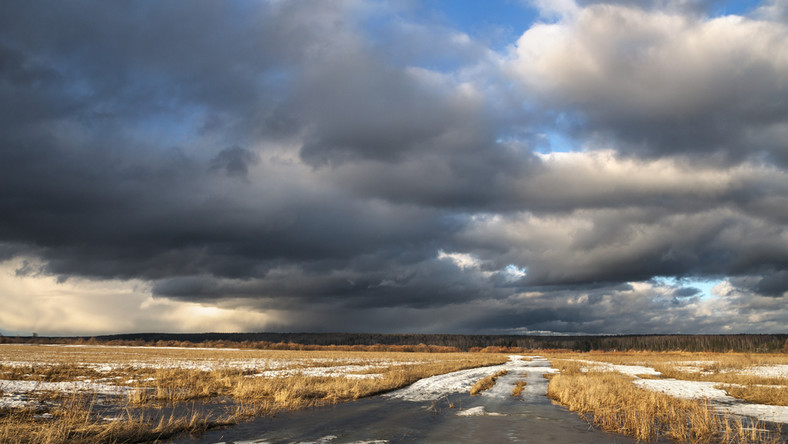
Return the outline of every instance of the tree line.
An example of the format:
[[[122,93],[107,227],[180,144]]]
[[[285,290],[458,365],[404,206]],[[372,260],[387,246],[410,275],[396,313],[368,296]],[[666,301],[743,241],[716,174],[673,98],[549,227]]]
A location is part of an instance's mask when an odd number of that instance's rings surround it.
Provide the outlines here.
[[[43,343],[120,345],[232,347],[270,349],[330,349],[343,350],[444,352],[457,351],[517,351],[547,349],[559,349],[577,351],[629,351],[745,352],[768,353],[783,352],[788,353],[788,334],[675,335],[617,335],[595,336],[551,336],[495,335],[421,334],[329,333],[192,333],[186,334],[164,333],[133,333],[84,337],[0,336],[0,343]]]

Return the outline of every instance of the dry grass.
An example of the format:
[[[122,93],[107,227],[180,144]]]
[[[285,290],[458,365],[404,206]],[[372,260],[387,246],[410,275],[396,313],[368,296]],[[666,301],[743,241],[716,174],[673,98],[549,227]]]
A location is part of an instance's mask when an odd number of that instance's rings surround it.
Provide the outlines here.
[[[683,380],[719,382],[729,395],[750,402],[765,404],[788,406],[788,377],[782,376],[759,375],[753,370],[760,366],[781,365],[788,365],[788,355],[782,354],[711,353],[653,352],[615,352],[611,353],[594,352],[590,353],[570,353],[554,354],[553,358],[565,360],[572,359],[603,362],[625,365],[638,365],[651,367],[660,372],[662,376],[637,375],[642,379],[671,378]],[[576,367],[589,366],[583,363],[574,363]]]
[[[298,351],[277,351],[214,349],[210,350],[125,347],[63,347],[4,345],[0,347],[0,379],[30,380],[47,382],[99,380],[103,383],[137,387],[123,396],[108,399],[128,413],[118,420],[106,421],[95,407],[98,398],[90,394],[32,393],[28,397],[48,401],[33,408],[0,410],[0,442],[35,442],[52,443],[75,442],[145,442],[166,439],[178,433],[199,431],[236,422],[248,416],[352,400],[402,387],[422,378],[463,369],[504,363],[508,358],[501,355],[457,353]],[[220,415],[205,409],[168,417],[145,415],[185,401],[219,399],[229,399],[236,408],[232,413]],[[304,369],[326,370],[317,367],[348,369],[348,365],[360,366],[351,368],[358,377],[289,375],[274,377],[254,376],[262,372]]]
[[[631,382],[631,378],[612,372],[590,372],[582,373],[570,363],[562,369],[562,374],[552,377],[548,387],[548,396],[573,411],[577,411],[594,424],[608,431],[625,434],[646,441],[663,436],[679,442],[704,443],[708,442],[741,443],[777,443],[781,441],[779,435],[739,421],[733,421],[713,413],[704,402],[678,399],[663,394],[635,387]]]
[[[512,392],[512,396],[515,397],[520,397],[522,393],[525,389],[527,382],[523,380],[522,381],[518,381],[515,385]]]
[[[42,443],[46,444],[116,442],[152,442],[170,438],[184,432],[199,432],[233,423],[233,416],[218,417],[193,411],[186,415],[161,417],[157,420],[138,413],[134,414],[127,410],[123,418],[110,421],[104,419],[96,410],[96,400],[92,397],[73,393],[68,399],[49,411],[47,415],[42,415],[32,409],[7,409],[0,414],[0,443]]]
[[[508,374],[508,370],[500,370],[493,375],[483,378],[478,381],[474,384],[470,390],[470,395],[475,396],[480,395],[482,391],[488,390],[494,386],[498,378],[499,377]]]
[[[769,431],[760,426],[741,419],[733,421],[724,415],[715,414],[704,401],[680,399],[634,386],[631,377],[614,372],[596,370],[581,360],[607,362],[613,364],[654,366],[658,369],[676,365],[675,354],[644,353],[570,354],[565,353],[551,357],[552,364],[561,370],[561,374],[552,377],[548,387],[548,396],[558,402],[579,413],[591,422],[608,431],[626,434],[641,440],[649,440],[663,436],[681,442],[766,443],[782,442],[778,432]],[[749,357],[707,354],[700,360],[698,354],[692,355],[680,354],[684,358],[678,365],[696,364],[700,361],[706,364],[717,362],[718,374],[730,376],[731,368],[745,369],[753,365],[778,364],[785,363],[785,357],[771,357],[767,360],[759,359],[756,364]],[[768,400],[773,404],[784,401],[782,388],[751,386],[725,386],[731,395],[754,402],[763,403]],[[747,380],[747,375],[740,375],[740,380]],[[695,380],[708,375],[696,375]]]
[[[715,353],[657,352],[591,352],[589,353],[570,353],[552,354],[553,357],[564,359],[573,359],[606,362],[613,364],[649,366],[662,373],[662,377],[687,380],[710,381],[731,384],[751,385],[755,384],[788,386],[788,378],[776,376],[763,376],[747,373],[748,369],[760,366],[783,365],[788,365],[788,355],[784,354]]]
[[[730,396],[754,403],[782,406],[788,406],[788,387],[781,387],[753,385],[754,386],[728,385],[720,385],[719,387],[727,392]]]

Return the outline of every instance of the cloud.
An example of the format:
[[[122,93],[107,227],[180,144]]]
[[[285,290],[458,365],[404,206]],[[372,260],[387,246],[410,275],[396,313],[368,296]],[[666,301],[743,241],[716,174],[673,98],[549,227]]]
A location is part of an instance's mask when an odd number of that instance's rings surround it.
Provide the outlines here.
[[[547,108],[571,116],[568,129],[581,138],[596,138],[615,145],[621,151],[635,154],[705,156],[714,154],[727,161],[749,159],[786,164],[785,80],[788,76],[788,53],[784,43],[788,37],[788,28],[784,22],[731,15],[711,18],[670,9],[641,9],[637,7],[606,4],[593,4],[552,24],[537,24],[525,32],[517,42],[510,63],[511,72]]]
[[[259,159],[255,153],[238,146],[232,146],[220,151],[211,161],[211,170],[224,170],[228,175],[235,176],[246,177],[250,164],[258,163]]]
[[[220,306],[153,298],[146,283],[138,280],[125,281],[115,280],[89,281],[77,278],[62,282],[50,276],[37,276],[21,275],[14,271],[29,266],[32,261],[14,260],[0,263],[0,291],[3,296],[3,310],[0,316],[1,333],[29,335],[35,333],[46,335],[91,335],[115,332],[155,331],[166,332],[221,331],[231,332],[240,329],[274,329],[281,326],[285,316],[272,311],[265,313]]]
[[[3,320],[17,330],[77,332],[80,315],[96,320],[82,331],[161,329],[194,330],[213,323],[227,329],[502,332],[543,331],[610,333],[664,332],[779,331],[788,251],[788,177],[786,173],[786,28],[777,3],[764,4],[747,16],[710,17],[701,6],[654,3],[641,8],[618,4],[542,4],[542,17],[505,50],[496,51],[462,31],[417,16],[408,7],[364,2],[299,2],[221,3],[197,1],[187,9],[174,4],[108,6],[96,1],[49,8],[16,2],[0,18],[0,100],[7,105],[0,114],[0,259],[14,264],[4,284],[18,319],[40,319],[39,323]],[[728,287],[711,296],[690,285],[665,286],[652,281],[655,276],[723,280]],[[19,301],[36,287],[54,296],[33,310]],[[136,314],[117,325],[118,307]]]

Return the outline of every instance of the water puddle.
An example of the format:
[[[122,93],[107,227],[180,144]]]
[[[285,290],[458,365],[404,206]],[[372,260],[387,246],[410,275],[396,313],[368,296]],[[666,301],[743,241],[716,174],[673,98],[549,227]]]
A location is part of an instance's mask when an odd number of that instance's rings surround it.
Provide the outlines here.
[[[336,444],[424,442],[437,443],[519,442],[528,443],[635,443],[632,439],[594,429],[572,412],[553,404],[545,395],[548,381],[542,375],[552,370],[546,360],[538,358],[530,361],[512,360],[504,366],[510,373],[500,377],[495,387],[479,396],[469,396],[468,391],[452,392],[463,385],[446,374],[433,380],[444,388],[444,392],[433,383],[425,400],[412,386],[389,394],[338,405],[281,414],[275,417],[260,418],[225,429],[211,431],[197,437],[185,437],[176,442],[183,443],[319,443]],[[523,379],[528,383],[520,398],[511,395],[514,385]],[[477,372],[456,372],[460,379],[465,378],[465,385],[472,384]],[[423,380],[422,386],[430,385],[430,381]],[[495,371],[489,369],[482,372],[489,374]]]

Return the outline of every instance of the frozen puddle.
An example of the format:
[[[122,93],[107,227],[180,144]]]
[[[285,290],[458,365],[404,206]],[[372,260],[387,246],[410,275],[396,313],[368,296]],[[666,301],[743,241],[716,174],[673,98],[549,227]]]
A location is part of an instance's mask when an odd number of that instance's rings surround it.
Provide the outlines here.
[[[633,383],[638,386],[653,391],[661,392],[674,397],[686,399],[707,399],[714,409],[722,413],[756,418],[761,421],[788,424],[788,407],[749,403],[730,396],[723,390],[715,388],[722,383],[706,381],[693,381],[670,379],[641,379],[637,375],[650,375],[657,376],[662,375],[652,368],[639,366],[617,365],[594,361],[579,361],[589,364],[590,368],[621,372],[634,377]],[[774,373],[780,374],[785,366],[771,366],[767,367],[755,367],[744,371],[754,372],[760,369],[770,376]]]
[[[326,442],[332,444],[429,442],[434,443],[482,443],[529,442],[592,443],[636,443],[633,439],[593,429],[577,415],[551,402],[546,395],[548,380],[542,375],[556,371],[545,358],[512,356],[507,364],[459,371],[423,379],[407,387],[387,394],[333,406],[284,413],[276,417],[259,418],[227,429],[208,432],[197,438],[182,438],[179,443],[313,443]],[[509,373],[499,377],[494,387],[478,396],[470,396],[469,391],[474,382],[504,369]],[[520,397],[511,396],[514,385],[526,380],[526,387]]]

